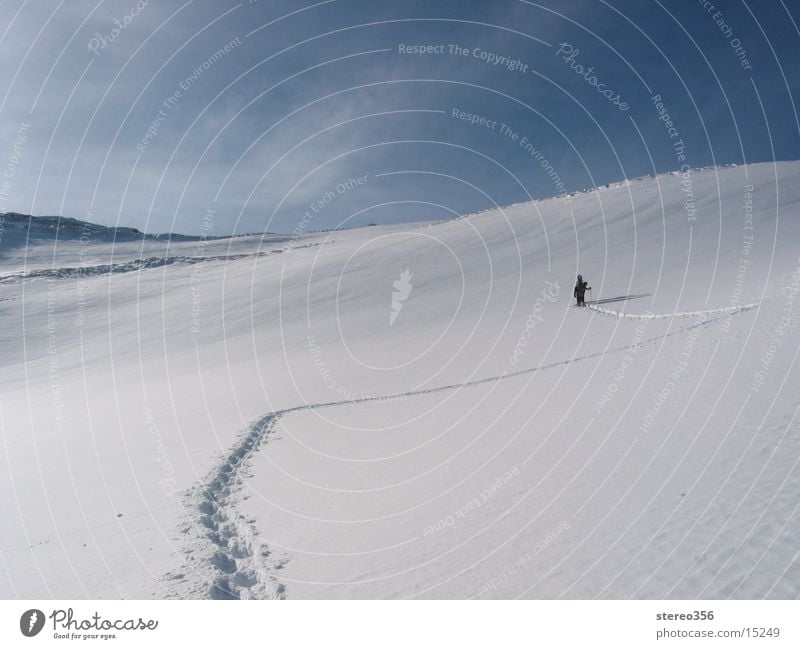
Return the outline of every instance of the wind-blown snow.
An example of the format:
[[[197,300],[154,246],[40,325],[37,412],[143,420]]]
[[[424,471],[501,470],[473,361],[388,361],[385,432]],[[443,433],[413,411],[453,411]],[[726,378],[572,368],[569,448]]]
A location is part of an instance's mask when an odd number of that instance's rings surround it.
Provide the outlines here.
[[[0,479],[0,594],[7,597],[779,597],[800,596],[797,539],[800,496],[796,296],[800,283],[800,162],[695,171],[691,177],[697,220],[690,220],[680,175],[643,178],[587,193],[490,211],[443,223],[386,226],[319,234],[205,241],[80,241],[0,241],[0,310],[4,368],[0,380],[0,425],[7,468]],[[572,284],[580,271],[594,289],[588,309],[573,308]]]

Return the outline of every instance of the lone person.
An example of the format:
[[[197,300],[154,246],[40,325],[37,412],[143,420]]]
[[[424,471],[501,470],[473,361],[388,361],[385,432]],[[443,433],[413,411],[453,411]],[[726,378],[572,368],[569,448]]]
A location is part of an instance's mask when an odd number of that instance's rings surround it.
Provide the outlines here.
[[[582,275],[578,274],[576,284],[574,290],[574,296],[577,301],[577,306],[585,306],[584,298],[586,289],[591,290],[591,287],[588,286],[588,282],[583,281]]]

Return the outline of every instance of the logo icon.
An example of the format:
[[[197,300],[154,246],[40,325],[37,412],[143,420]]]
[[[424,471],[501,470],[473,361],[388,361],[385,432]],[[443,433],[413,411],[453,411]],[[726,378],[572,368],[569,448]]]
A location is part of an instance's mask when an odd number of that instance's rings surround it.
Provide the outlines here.
[[[20,619],[20,629],[23,635],[27,637],[31,637],[35,636],[43,629],[45,622],[45,615],[41,610],[35,609],[31,609],[24,612]]]
[[[403,304],[409,296],[413,287],[410,281],[413,276],[407,267],[400,275],[399,279],[393,282],[394,290],[392,294],[391,309],[389,323],[392,326],[403,307]]]

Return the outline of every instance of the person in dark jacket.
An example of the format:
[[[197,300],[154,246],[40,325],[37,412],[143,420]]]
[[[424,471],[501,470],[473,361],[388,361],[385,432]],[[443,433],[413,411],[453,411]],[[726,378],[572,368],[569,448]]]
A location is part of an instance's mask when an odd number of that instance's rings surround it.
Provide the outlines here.
[[[577,306],[585,306],[584,298],[586,290],[591,290],[591,287],[588,286],[588,282],[584,281],[581,275],[578,274],[576,284],[574,290],[574,296],[577,301]]]

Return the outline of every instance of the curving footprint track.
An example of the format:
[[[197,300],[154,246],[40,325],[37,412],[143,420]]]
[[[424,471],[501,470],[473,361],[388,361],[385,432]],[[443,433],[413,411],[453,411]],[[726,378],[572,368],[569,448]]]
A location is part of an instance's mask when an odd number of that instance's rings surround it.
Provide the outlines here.
[[[272,558],[269,548],[259,540],[251,523],[238,513],[235,506],[241,494],[242,482],[242,470],[252,455],[266,439],[273,427],[276,416],[271,414],[259,420],[227,455],[219,466],[214,469],[207,480],[191,497],[200,501],[194,505],[199,513],[199,525],[214,548],[207,562],[213,576],[207,594],[211,599],[274,599],[283,597],[283,588],[271,574],[283,565]]]
[[[664,314],[650,313],[639,314],[603,308],[591,303],[587,303],[586,307],[601,314],[613,316],[618,318],[641,319],[645,320],[656,319],[666,319],[670,318],[700,316],[719,314],[731,314],[746,311],[756,307],[760,304],[758,303],[753,303],[713,309],[677,312]]]
[[[272,433],[278,420],[283,416],[293,412],[361,403],[377,402],[424,395],[485,384],[595,358],[608,354],[640,348],[696,328],[704,327],[720,318],[710,318],[665,334],[654,336],[636,343],[522,370],[462,383],[375,397],[302,405],[269,413],[256,422],[213,470],[205,481],[189,493],[189,510],[197,512],[196,528],[202,531],[211,548],[204,549],[205,559],[193,559],[197,573],[205,582],[199,591],[212,599],[284,599],[285,589],[274,574],[285,565],[287,559],[274,557],[267,544],[260,540],[253,523],[237,511],[237,504],[244,498],[243,487],[250,461]],[[589,305],[596,312],[617,317],[666,318],[729,314],[743,312],[756,307],[759,302],[733,307],[666,314],[630,314]]]

